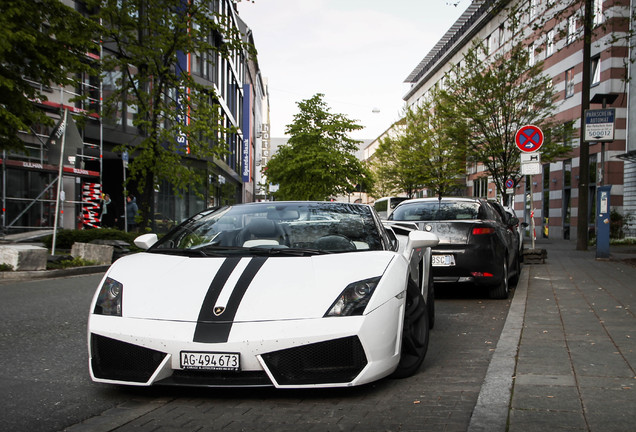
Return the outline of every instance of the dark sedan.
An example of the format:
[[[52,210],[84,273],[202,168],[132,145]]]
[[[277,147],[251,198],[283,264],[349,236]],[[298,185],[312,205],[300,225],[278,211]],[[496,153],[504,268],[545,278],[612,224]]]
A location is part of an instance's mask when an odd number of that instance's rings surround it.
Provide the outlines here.
[[[519,222],[516,218],[509,218],[504,222],[498,212],[485,200],[478,198],[467,198],[449,197],[447,198],[425,198],[408,200],[399,204],[389,218],[395,221],[416,222],[420,230],[433,231],[440,239],[439,245],[433,248],[433,274],[436,285],[440,283],[471,283],[487,287],[491,298],[506,299],[509,294],[509,282],[518,279],[519,271],[514,234],[510,228]]]

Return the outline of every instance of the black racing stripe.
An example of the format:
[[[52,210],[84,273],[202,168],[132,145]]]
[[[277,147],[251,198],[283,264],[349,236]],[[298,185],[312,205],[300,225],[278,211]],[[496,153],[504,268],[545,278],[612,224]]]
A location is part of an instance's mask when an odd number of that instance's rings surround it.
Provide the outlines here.
[[[204,323],[211,321],[214,316],[213,309],[225,283],[240,261],[240,257],[232,257],[226,259],[221,266],[210,285],[201,307],[193,340],[196,342],[206,342],[209,334],[212,329]]]
[[[254,257],[250,261],[241,275],[233,289],[224,312],[220,315],[216,316],[213,311],[214,306],[227,279],[240,260],[240,258],[228,258],[215,277],[209,289],[201,309],[194,336],[194,341],[199,342],[210,343],[227,342],[234,318],[240,305],[242,299],[253,279],[268,258],[266,257]],[[237,261],[227,265],[226,263],[231,259]],[[221,275],[222,271],[227,274]]]
[[[224,321],[233,321],[244,295],[252,281],[267,259],[267,257],[254,257],[245,269],[232,292],[227,304],[226,309],[222,315]]]

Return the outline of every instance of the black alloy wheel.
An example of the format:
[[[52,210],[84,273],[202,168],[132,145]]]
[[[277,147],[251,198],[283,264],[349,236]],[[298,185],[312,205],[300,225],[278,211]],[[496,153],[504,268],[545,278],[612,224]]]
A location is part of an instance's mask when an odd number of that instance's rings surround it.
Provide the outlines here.
[[[429,325],[428,308],[420,290],[416,283],[409,278],[407,290],[406,308],[404,322],[401,353],[400,361],[397,368],[391,376],[395,378],[403,378],[411,376],[417,372],[425,358],[428,347],[429,339]]]
[[[432,266],[429,266],[428,279],[428,291],[427,302],[429,325],[429,329],[433,329],[435,324],[435,293],[434,280],[432,272]]]

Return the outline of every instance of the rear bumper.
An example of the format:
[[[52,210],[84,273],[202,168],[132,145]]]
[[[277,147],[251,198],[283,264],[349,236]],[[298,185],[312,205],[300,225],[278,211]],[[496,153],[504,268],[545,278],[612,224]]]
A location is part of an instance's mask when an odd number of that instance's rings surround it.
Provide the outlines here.
[[[462,249],[456,248],[442,247],[433,249],[433,255],[446,255],[450,254],[454,256],[455,262],[455,266],[439,266],[433,267],[434,282],[439,284],[450,283],[469,283],[486,286],[495,285],[500,283],[502,277],[501,262],[503,258],[498,256],[492,247],[470,247]]]

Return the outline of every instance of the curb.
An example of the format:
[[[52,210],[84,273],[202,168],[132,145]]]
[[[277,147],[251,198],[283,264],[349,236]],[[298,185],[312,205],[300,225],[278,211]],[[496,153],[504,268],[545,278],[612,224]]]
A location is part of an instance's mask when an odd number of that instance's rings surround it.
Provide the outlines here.
[[[470,420],[468,431],[475,432],[506,431],[507,427],[510,400],[512,396],[512,389],[516,366],[516,359],[524,320],[529,280],[529,270],[524,268],[516,288],[504,326],[489,366]]]
[[[0,272],[0,283],[6,282],[53,278],[100,273],[105,272],[111,265],[94,265],[96,266],[72,267],[74,268],[63,269],[47,270]]]

